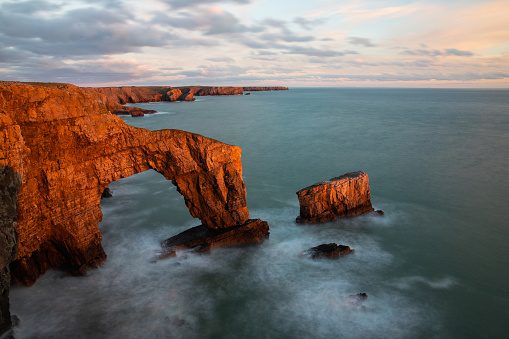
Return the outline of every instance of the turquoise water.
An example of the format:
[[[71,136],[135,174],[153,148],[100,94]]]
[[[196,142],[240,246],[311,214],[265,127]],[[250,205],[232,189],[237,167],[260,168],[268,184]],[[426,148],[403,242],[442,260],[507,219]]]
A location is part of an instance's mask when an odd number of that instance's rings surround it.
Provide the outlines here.
[[[395,338],[509,338],[509,225],[506,214],[509,191],[509,90],[295,88],[279,92],[253,92],[250,96],[200,97],[192,103],[158,103],[136,104],[160,112],[140,118],[123,117],[128,124],[149,129],[174,128],[198,133],[241,147],[250,216],[268,221],[272,235],[264,244],[244,249],[220,249],[208,255],[181,253],[175,258],[151,264],[150,259],[158,251],[160,241],[200,223],[190,216],[180,195],[171,183],[151,170],[110,184],[114,197],[102,201],[103,221],[100,226],[108,259],[103,266],[84,277],[69,277],[57,271],[47,272],[32,288],[14,288],[11,295],[12,310],[22,321],[16,332],[19,338],[55,337],[114,338],[163,337],[188,338]],[[294,221],[300,210],[295,192],[306,186],[354,170],[363,170],[369,175],[373,206],[386,212],[384,218],[358,217],[320,225],[298,225]],[[327,241],[352,246],[356,253],[338,260],[314,260],[298,257],[303,250]],[[363,307],[352,306],[345,298],[360,291],[369,294]]]

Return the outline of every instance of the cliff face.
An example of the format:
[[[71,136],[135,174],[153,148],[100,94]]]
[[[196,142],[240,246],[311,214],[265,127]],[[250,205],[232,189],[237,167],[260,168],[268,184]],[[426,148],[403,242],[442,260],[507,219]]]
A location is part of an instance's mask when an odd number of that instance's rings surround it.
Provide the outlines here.
[[[106,109],[115,114],[129,114],[133,116],[142,116],[145,114],[155,113],[156,111],[124,106],[126,104],[133,103],[167,101],[171,102],[178,101],[194,101],[196,96],[242,95],[244,91],[262,91],[289,90],[285,87],[232,87],[189,86],[173,88],[169,86],[149,86],[147,87],[128,86],[124,87],[115,87],[83,88],[89,94],[98,102],[104,105]]]
[[[2,234],[6,234],[7,243],[11,244],[13,225],[17,230],[16,260],[10,265],[13,281],[28,284],[33,283],[39,274],[51,267],[63,267],[79,273],[88,267],[97,265],[105,258],[98,225],[102,217],[100,206],[100,195],[110,182],[153,168],[173,182],[183,196],[192,216],[199,218],[206,227],[214,229],[242,224],[249,219],[240,157],[241,149],[198,135],[177,130],[150,131],[129,126],[118,117],[111,114],[86,91],[75,86],[40,87],[25,85],[0,85],[1,149],[0,164],[10,172],[8,182],[1,188],[14,186],[12,177],[20,176],[21,188],[17,202],[17,226],[12,221],[12,214],[2,215],[2,221],[7,220],[7,226],[2,226]],[[12,256],[12,246],[8,245],[2,255],[1,269],[4,273]],[[1,198],[16,201],[10,191]]]
[[[331,221],[339,217],[352,216],[370,212],[374,210],[371,204],[370,197],[369,178],[364,171],[347,173],[339,177],[333,178],[328,181],[317,183],[301,190],[297,192],[300,206],[300,215],[297,219],[297,222],[308,223],[322,222]]]
[[[285,90],[289,90],[288,87],[276,86],[268,86],[264,87],[243,87],[243,91],[274,91]]]
[[[17,126],[13,125],[11,120],[2,114],[0,114],[0,218],[0,336],[11,328],[11,320],[9,310],[10,271],[9,264],[15,257],[16,233],[15,235],[16,223],[16,214],[18,194],[21,187],[21,173],[25,171],[22,165],[24,156],[23,141],[20,130]]]

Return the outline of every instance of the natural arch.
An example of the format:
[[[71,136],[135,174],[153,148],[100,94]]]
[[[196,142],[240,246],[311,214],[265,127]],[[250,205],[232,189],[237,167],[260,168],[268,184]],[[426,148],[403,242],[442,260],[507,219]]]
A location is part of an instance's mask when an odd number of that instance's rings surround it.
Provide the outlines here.
[[[192,216],[201,219],[202,225],[174,241],[166,242],[174,244],[173,248],[185,245],[188,238],[192,244],[210,248],[251,242],[242,232],[259,242],[268,232],[268,224],[259,220],[248,220],[245,185],[242,179],[241,149],[200,135],[177,130],[150,131],[126,125],[120,118],[112,114],[90,94],[78,87],[64,84],[38,84],[32,85],[0,82],[0,261],[0,334],[10,327],[8,296],[11,281],[28,285],[34,283],[37,277],[51,267],[61,267],[77,273],[102,262],[106,256],[101,244],[101,235],[98,225],[102,218],[100,200],[103,190],[112,182],[153,168],[178,187]],[[208,238],[204,243],[200,238]]]
[[[17,145],[17,157],[12,156],[3,162],[14,162],[13,168],[19,168],[22,183],[18,200],[16,260],[11,264],[13,281],[29,284],[50,267],[64,267],[77,272],[101,262],[106,257],[102,247],[98,224],[102,217],[100,206],[100,196],[109,183],[152,168],[173,182],[183,196],[192,216],[200,219],[207,228],[217,229],[242,224],[249,218],[239,148],[199,135],[177,130],[162,130],[154,132],[126,125],[120,118],[109,113],[80,88],[69,85],[61,85],[57,88],[22,85],[2,86],[0,106],[2,110],[4,123],[19,132],[22,143]]]

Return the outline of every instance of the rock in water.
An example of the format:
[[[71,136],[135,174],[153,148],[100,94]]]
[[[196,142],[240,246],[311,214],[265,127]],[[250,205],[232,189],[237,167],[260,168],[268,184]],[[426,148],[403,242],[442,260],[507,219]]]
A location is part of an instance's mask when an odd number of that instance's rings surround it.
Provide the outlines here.
[[[108,198],[113,196],[112,192],[108,187],[106,188],[105,188],[101,196],[101,198]]]
[[[208,228],[202,225],[194,227],[170,238],[166,240],[161,244],[163,249],[159,258],[160,259],[175,256],[178,250],[189,249],[194,249],[199,252],[207,252],[214,248],[225,247],[234,247],[243,245],[256,244],[260,243],[269,236],[269,227],[267,222],[257,219],[250,219],[241,225],[215,230]]]
[[[323,257],[327,257],[331,258],[333,257],[337,257],[354,252],[355,251],[348,246],[344,245],[338,245],[335,243],[331,243],[327,244],[322,244],[318,246],[309,249],[303,252],[303,255],[307,255],[314,259]]]
[[[358,294],[349,295],[349,296],[345,298],[349,305],[354,306],[361,306],[363,303],[368,297],[366,293],[356,293]]]
[[[302,223],[315,223],[331,221],[340,217],[353,216],[370,212],[374,210],[371,204],[370,197],[369,179],[366,173],[362,171],[347,173],[341,176],[333,178],[328,181],[320,182],[301,190],[297,192],[300,206],[300,215],[296,221]]]

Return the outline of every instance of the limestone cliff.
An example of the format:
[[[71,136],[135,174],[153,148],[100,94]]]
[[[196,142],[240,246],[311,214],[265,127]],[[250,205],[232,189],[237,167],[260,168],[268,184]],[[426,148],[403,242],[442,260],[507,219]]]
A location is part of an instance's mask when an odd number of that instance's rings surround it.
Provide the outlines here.
[[[72,85],[56,85],[52,87],[33,86],[24,84],[0,84],[1,149],[0,164],[20,178],[21,188],[17,202],[17,232],[16,259],[11,265],[11,273],[14,281],[30,284],[49,267],[64,267],[77,272],[100,263],[105,258],[98,225],[102,217],[100,206],[101,194],[110,182],[153,168],[173,182],[183,196],[192,216],[200,218],[203,225],[213,229],[242,224],[249,219],[240,157],[241,149],[200,135],[177,130],[150,131],[129,126],[119,118],[109,113],[104,105],[97,102],[87,91]],[[12,254],[6,255],[2,254],[2,271]],[[7,229],[12,233],[12,215],[1,217],[9,219]]]
[[[347,173],[341,176],[333,178],[328,181],[320,182],[301,190],[297,192],[300,206],[300,215],[297,219],[297,222],[310,223],[331,221],[339,217],[352,216],[370,212],[374,210],[371,204],[370,197],[369,179],[366,173],[362,171]]]

